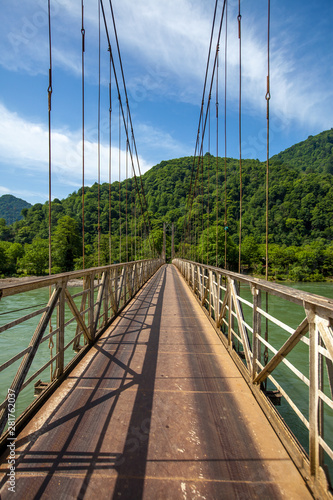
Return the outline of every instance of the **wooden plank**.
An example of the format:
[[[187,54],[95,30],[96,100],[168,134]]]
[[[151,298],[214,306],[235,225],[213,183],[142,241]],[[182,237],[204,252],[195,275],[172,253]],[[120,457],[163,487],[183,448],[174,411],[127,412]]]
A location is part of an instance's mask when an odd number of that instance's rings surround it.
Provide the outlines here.
[[[264,381],[267,377],[280,363],[297,344],[306,333],[308,330],[308,321],[306,317],[297,328],[291,336],[272,358],[261,372],[254,378],[253,383],[258,384]]]

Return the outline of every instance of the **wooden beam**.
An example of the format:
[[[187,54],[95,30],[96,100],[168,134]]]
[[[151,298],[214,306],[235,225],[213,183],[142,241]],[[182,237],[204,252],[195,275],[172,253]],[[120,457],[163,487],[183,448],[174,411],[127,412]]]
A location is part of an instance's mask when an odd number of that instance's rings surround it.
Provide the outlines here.
[[[100,313],[101,305],[105,287],[107,273],[105,271],[102,276],[101,284],[99,288],[97,299],[94,310],[94,337],[96,334],[97,329]]]
[[[86,325],[85,324],[83,319],[71,295],[67,288],[66,287],[65,292],[66,298],[68,302],[68,305],[77,322],[81,328],[83,332],[83,334],[87,341],[90,342],[93,340],[89,331]]]
[[[307,318],[305,318],[290,337],[258,375],[254,378],[253,383],[258,384],[264,381],[282,361],[289,353],[298,343],[308,330],[308,322]]]
[[[251,349],[247,333],[244,326],[243,321],[243,317],[242,308],[240,303],[238,299],[235,283],[234,281],[231,281],[230,288],[234,303],[239,329],[243,343],[246,361],[249,373],[252,373],[252,361],[250,355]]]
[[[321,335],[324,341],[326,347],[329,353],[332,362],[333,360],[333,336],[332,329],[329,325],[329,322],[322,319],[319,319],[317,322],[318,327]]]
[[[229,293],[230,293],[229,287],[227,287],[227,289],[225,293],[219,316],[218,317],[217,325],[215,325],[219,328],[220,326],[224,316],[225,316],[226,308],[228,304]]]
[[[306,307],[306,312],[309,325],[309,338],[310,342],[309,357],[309,379],[310,383],[309,394],[309,447],[310,469],[311,476],[317,477],[318,475],[320,463],[319,444],[319,424],[318,420],[319,412],[319,364],[318,357],[319,335],[319,331],[316,322],[316,316],[314,310],[310,307],[308,310]]]

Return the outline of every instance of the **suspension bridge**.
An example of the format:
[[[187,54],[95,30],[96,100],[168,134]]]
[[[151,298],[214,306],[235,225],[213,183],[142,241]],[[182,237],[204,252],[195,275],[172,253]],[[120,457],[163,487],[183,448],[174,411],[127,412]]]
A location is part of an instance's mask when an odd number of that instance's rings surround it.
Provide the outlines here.
[[[19,498],[89,498],[93,497],[138,499],[165,498],[332,498],[329,479],[332,472],[333,300],[297,290],[268,281],[268,202],[266,212],[266,280],[241,274],[242,204],[242,160],[240,147],[239,169],[240,177],[239,255],[238,272],[228,270],[226,230],[223,248],[219,247],[218,230],[220,216],[227,228],[227,206],[221,216],[217,208],[214,235],[214,255],[197,251],[200,234],[211,219],[203,211],[193,209],[195,197],[203,192],[203,157],[205,138],[211,138],[211,113],[213,89],[216,95],[216,149],[218,154],[218,120],[219,58],[222,28],[227,21],[227,1],[215,6],[193,164],[181,239],[175,244],[173,227],[171,258],[167,255],[165,226],[161,252],[156,243],[143,186],[112,3],[108,17],[104,0],[98,2],[99,30],[104,25],[110,69],[109,93],[115,86],[119,103],[118,118],[126,140],[126,158],[132,169],[134,192],[125,192],[126,210],[122,209],[124,195],[119,186],[118,263],[112,263],[113,247],[111,214],[109,229],[109,265],[101,265],[100,193],[98,189],[98,267],[85,267],[84,111],[84,65],[85,45],[84,6],[82,1],[82,270],[52,275],[52,205],[51,201],[52,141],[52,19],[49,1],[49,36],[50,58],[48,100],[49,126],[49,275],[0,287],[0,304],[11,312],[11,319],[0,324],[0,331],[9,345],[19,327],[32,334],[30,343],[17,346],[17,353],[0,364],[0,372],[11,371],[13,375],[0,406],[1,456],[0,477],[1,498],[10,498],[13,493]],[[45,293],[46,301],[24,312],[10,310],[10,299],[38,291]],[[266,201],[269,195],[269,104],[270,100],[269,29],[269,5],[268,1],[267,140]],[[293,326],[285,323],[283,312],[269,306],[275,299],[283,309],[287,303],[296,306]],[[241,142],[241,10],[237,17],[240,63],[240,146]],[[114,209],[110,193],[109,214]],[[110,151],[112,110],[110,103]],[[223,255],[224,268],[217,267]],[[223,189],[217,185],[216,197]]]

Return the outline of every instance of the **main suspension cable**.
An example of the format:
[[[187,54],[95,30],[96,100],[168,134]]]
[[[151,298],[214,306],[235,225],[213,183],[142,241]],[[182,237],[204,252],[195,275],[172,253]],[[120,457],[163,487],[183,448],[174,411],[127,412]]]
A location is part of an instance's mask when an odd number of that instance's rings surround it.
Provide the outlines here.
[[[146,214],[148,219],[149,235],[149,245],[151,246],[150,238],[151,236],[151,226],[149,218],[148,207],[144,191],[138,154],[135,141],[130,109],[129,110],[129,119],[136,157],[140,175],[141,187],[141,191],[139,188],[136,174],[135,173],[135,169],[133,156],[131,147],[129,150],[135,184],[140,204],[142,214],[145,226],[147,225],[146,218]],[[121,111],[122,119],[127,139],[129,139],[129,132],[126,123],[125,115],[122,103],[120,92],[119,84],[116,71],[115,64],[112,52],[110,38],[103,2],[103,0],[100,0],[105,29],[109,48],[113,71],[115,79]],[[117,34],[114,21],[114,26],[117,45],[121,68],[122,68],[122,64]],[[127,91],[123,71],[122,69],[123,82],[127,107],[128,105]],[[152,236],[154,252],[156,247],[154,239]],[[110,0],[111,13],[113,13],[112,5]],[[146,205],[146,210],[144,210],[143,203]],[[143,198],[142,202],[141,196]]]
[[[135,155],[139,173],[141,189],[141,193],[146,211],[147,215],[148,226],[149,232],[149,245],[151,246],[150,240],[151,234],[151,225],[149,215],[148,206],[146,198],[143,184],[142,180],[142,176],[139,158],[134,133],[132,119],[129,104],[127,89],[123,67],[118,37],[113,8],[111,0],[109,0],[110,8],[112,19],[115,37],[117,48],[118,55],[122,78],[124,91],[126,100],[126,106],[128,110],[128,114],[129,122],[131,129]],[[130,154],[132,162],[132,166],[134,173],[135,171],[134,164],[132,155],[132,151],[130,148]],[[128,143],[129,139],[128,129],[125,123],[125,117],[124,122]],[[153,250],[155,254],[156,245],[153,237],[152,236],[153,244]],[[146,226],[145,212],[143,212],[144,222]],[[101,0],[101,1],[103,5],[103,0]]]
[[[201,140],[201,144],[198,152],[199,158],[203,153],[203,149],[204,139],[208,118],[208,105],[207,103],[204,119],[199,121],[199,131],[200,129],[200,124],[202,128]],[[189,199],[189,208],[187,209],[188,213],[187,222],[187,233],[189,226],[189,219],[190,221],[195,189],[196,191],[196,181],[195,181],[193,190],[190,182]],[[215,73],[217,65],[217,51],[215,51],[215,56],[212,69],[211,81],[209,90],[209,94],[211,97],[213,85],[215,78]],[[219,29],[217,40],[217,46],[220,40],[223,22],[225,10],[226,0],[224,0]],[[200,160],[198,163],[197,170],[199,169],[200,165]],[[186,222],[186,217],[184,220],[184,229]],[[196,180],[198,178],[196,175]],[[192,192],[194,194],[191,196]]]

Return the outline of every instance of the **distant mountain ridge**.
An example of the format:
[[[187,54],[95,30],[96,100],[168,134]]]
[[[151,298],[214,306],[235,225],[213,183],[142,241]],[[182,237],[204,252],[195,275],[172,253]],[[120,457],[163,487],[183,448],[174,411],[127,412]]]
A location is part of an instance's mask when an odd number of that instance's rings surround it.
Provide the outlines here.
[[[9,194],[6,194],[0,197],[0,219],[2,218],[6,220],[7,226],[15,222],[23,219],[21,212],[24,208],[30,208],[33,206],[24,200]]]
[[[314,136],[310,135],[306,140],[296,144],[272,157],[270,161],[279,161],[291,167],[296,167],[307,173],[315,172],[316,173],[326,173],[333,174],[333,128]]]

